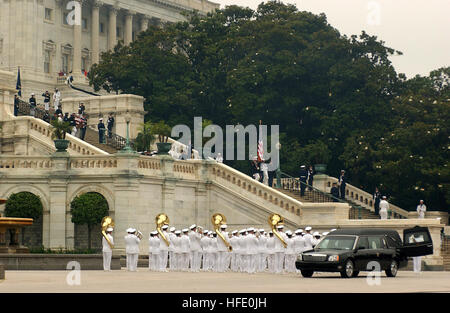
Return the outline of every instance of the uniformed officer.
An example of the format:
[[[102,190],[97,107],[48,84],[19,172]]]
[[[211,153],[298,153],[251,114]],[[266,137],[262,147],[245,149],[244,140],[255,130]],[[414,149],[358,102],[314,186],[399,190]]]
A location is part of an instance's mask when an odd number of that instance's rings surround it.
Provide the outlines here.
[[[259,255],[258,252],[258,240],[255,235],[255,229],[252,227],[248,229],[248,234],[246,238],[247,247],[246,248],[247,251],[249,256],[247,262],[249,262],[249,266],[247,268],[247,272],[250,273],[255,273],[256,271],[257,263]]]
[[[241,267],[240,271],[243,272],[248,272],[248,268],[250,263],[250,256],[248,252],[247,245],[247,230],[245,229],[241,231],[240,242],[239,241],[241,257]]]
[[[230,267],[231,271],[236,272],[238,271],[237,252],[238,254],[239,248],[238,240],[239,241],[237,234],[239,232],[236,230],[234,230],[231,234],[233,235],[232,236],[229,241],[231,246],[232,246],[231,259]]]
[[[197,225],[194,224],[190,226],[190,231],[188,237],[189,237],[190,245],[190,264],[191,264],[190,268],[192,272],[198,272],[200,271],[201,261],[202,252],[201,241],[201,236],[199,232],[198,233]]]
[[[186,228],[182,230],[183,234],[181,237],[181,242],[180,247],[181,245],[181,251],[179,263],[179,269],[182,271],[188,271],[189,267],[190,251],[190,241],[188,235],[188,231],[190,231]]]
[[[425,205],[423,200],[420,200],[419,204],[416,209],[418,214],[418,218],[421,219],[425,218],[426,209],[426,205]]]
[[[209,246],[209,252],[210,268],[213,272],[217,272],[218,270],[217,259],[218,261],[218,242],[217,233],[215,232],[211,232],[211,238]]]
[[[301,165],[300,170],[300,176],[299,174],[300,180],[300,193],[302,197],[305,196],[306,183],[307,183],[308,172],[305,165]]]
[[[312,245],[313,249],[320,241],[321,236],[319,232],[315,232],[313,234]]]
[[[284,265],[285,252],[285,248],[280,239],[278,237],[276,238],[275,239],[275,273],[280,273],[283,271]],[[277,225],[277,231],[280,235],[281,238],[285,241],[286,236],[283,231],[284,226],[282,225]]]
[[[296,257],[295,250],[294,241],[292,237],[292,232],[287,230],[286,235],[287,237],[285,241],[286,241],[287,245],[285,252],[285,264],[284,268],[285,272],[291,273],[295,273],[296,272],[295,263],[295,255]]]
[[[228,255],[228,250],[226,245],[223,240],[220,237],[217,241],[217,260],[216,265],[218,273],[219,272],[225,272],[227,253]],[[228,234],[226,231],[227,226],[228,225],[224,224],[220,226],[220,230],[222,234],[227,241],[228,238]]]
[[[301,253],[305,250],[305,241],[302,235],[303,230],[301,229],[297,229],[295,232],[295,237],[293,237],[294,245],[294,250],[297,255]]]
[[[160,240],[157,235],[159,235],[157,231],[154,231],[150,233],[149,244],[149,270],[154,271],[159,271],[160,269]]]
[[[175,227],[170,227],[169,231],[170,231],[167,236],[167,238],[169,242],[170,243],[168,252],[169,256],[169,268],[170,270],[174,270],[176,266],[174,265],[176,264],[174,261],[175,258],[174,253],[174,248],[172,242],[174,237],[176,237],[175,233],[176,229]]]
[[[267,268],[267,254],[268,256],[267,249],[267,237],[266,237],[264,229],[259,229],[258,245],[259,247],[259,266],[258,271],[260,272],[264,272]]]
[[[312,237],[311,232],[312,228],[309,226],[308,225],[305,229],[306,233],[303,237],[304,238],[305,246],[305,251],[307,250],[311,250],[313,247],[313,235]]]
[[[345,175],[345,170],[341,170],[341,173],[338,180],[339,189],[340,193],[340,197],[341,199],[345,199],[345,193],[347,178]]]
[[[110,271],[111,262],[112,256],[112,250],[107,240],[103,237],[102,240],[103,263],[104,272],[105,271]],[[112,244],[114,245],[114,242],[112,234],[113,228],[110,227],[106,229],[106,235],[111,243]]]
[[[386,196],[382,196],[382,200],[381,200],[379,205],[380,209],[379,213],[382,220],[383,219],[387,219],[388,217],[389,204],[387,200]]]
[[[164,240],[158,236],[158,238],[160,242],[160,253],[159,258],[160,256],[159,265],[159,270],[162,271],[167,271],[168,252],[169,248]],[[168,233],[167,231],[169,227],[168,225],[163,225],[161,228],[162,232],[164,235],[167,240],[168,238]]]
[[[203,271],[207,271],[208,269],[208,265],[210,265],[206,262],[209,262],[208,255],[209,242],[210,240],[209,236],[209,232],[208,230],[204,230],[203,233],[203,235],[200,242],[202,250],[202,269]]]
[[[139,254],[139,247],[140,239],[135,235],[136,231],[136,229],[132,228],[128,228],[127,231],[128,234],[124,237],[125,241],[126,249],[126,262],[127,270],[130,271],[137,271],[138,258]]]
[[[173,257],[174,255],[173,262],[173,270],[177,271],[181,269],[180,266],[181,260],[180,262],[182,250],[181,249],[181,232],[180,230],[176,230],[175,233],[175,237],[172,238],[171,245],[173,245]]]
[[[266,248],[268,256],[267,258],[268,266],[268,271],[271,273],[275,273],[275,240],[279,240],[276,238],[274,238],[274,235],[272,231],[269,232],[269,236],[267,239]]]

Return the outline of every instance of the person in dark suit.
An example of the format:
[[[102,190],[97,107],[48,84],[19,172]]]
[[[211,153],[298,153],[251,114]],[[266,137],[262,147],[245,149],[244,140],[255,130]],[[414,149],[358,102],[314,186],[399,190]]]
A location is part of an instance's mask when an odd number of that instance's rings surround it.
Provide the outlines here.
[[[103,122],[103,118],[100,118],[99,121],[98,125],[97,125],[99,133],[99,143],[104,143],[104,136],[106,127],[105,126]]]
[[[308,171],[307,184],[312,187],[308,187],[308,188],[311,192],[313,190],[312,185],[313,187],[313,177],[315,173],[315,172],[312,165],[310,165]]]
[[[30,99],[29,98],[30,110],[30,115],[34,117],[35,115],[35,109],[37,104],[36,101],[35,95],[36,94],[32,93]]]
[[[18,116],[19,106],[19,98],[17,94],[15,95],[14,96],[14,116]]]
[[[300,174],[299,172],[300,182],[300,195],[303,197],[305,194],[306,185],[307,181],[308,172],[305,165],[302,165],[300,168]]]
[[[330,191],[331,195],[335,198],[333,198],[333,202],[338,202],[339,194],[339,190],[336,183],[334,183],[333,182],[332,187]]]
[[[345,199],[345,193],[346,183],[347,179],[345,175],[345,170],[341,170],[341,173],[339,177],[339,185],[340,197],[341,199]]]
[[[381,199],[381,194],[378,189],[378,187],[376,187],[375,190],[373,197],[374,202],[374,206],[375,214],[378,215],[379,215],[379,207]]]
[[[254,179],[259,180],[260,180],[260,167],[257,161],[257,158],[254,158],[251,162],[251,175]]]
[[[111,138],[112,136],[112,131],[114,124],[115,121],[113,116],[111,115],[113,114],[110,114],[107,121],[108,137]]]

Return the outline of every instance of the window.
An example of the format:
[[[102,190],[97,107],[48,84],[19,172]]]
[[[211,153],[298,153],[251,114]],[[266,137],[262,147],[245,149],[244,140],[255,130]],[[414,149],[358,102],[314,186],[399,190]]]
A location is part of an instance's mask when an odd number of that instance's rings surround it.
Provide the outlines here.
[[[380,249],[384,248],[384,242],[382,238],[383,237],[377,236],[369,236],[368,239],[369,245],[369,249]]]
[[[116,30],[116,35],[117,37],[121,37],[121,31],[120,27],[117,27]]]
[[[52,21],[53,17],[53,10],[49,8],[45,8],[45,20]]]
[[[68,73],[68,54],[62,54],[62,70],[64,73]]]
[[[63,13],[63,21],[62,21],[64,25],[68,25],[68,13]]]
[[[48,50],[45,50],[44,55],[44,72],[46,73],[50,73],[50,53],[52,53]]]
[[[355,237],[351,236],[328,236],[322,240],[318,245],[317,243],[316,249],[324,249],[343,250],[351,250],[353,247],[355,241]]]
[[[369,249],[369,245],[368,238],[364,236],[363,236],[359,238],[358,247],[358,249]]]
[[[88,23],[87,18],[82,18],[82,28],[83,30],[87,30],[88,28]]]
[[[388,236],[385,237],[387,245],[390,248],[396,248],[400,246],[392,237]]]
[[[415,244],[419,243],[428,242],[430,241],[430,239],[427,232],[414,232],[416,233],[408,234],[406,242],[408,244]]]
[[[105,32],[104,29],[104,23],[100,23],[99,26],[99,31],[100,33],[104,33]]]

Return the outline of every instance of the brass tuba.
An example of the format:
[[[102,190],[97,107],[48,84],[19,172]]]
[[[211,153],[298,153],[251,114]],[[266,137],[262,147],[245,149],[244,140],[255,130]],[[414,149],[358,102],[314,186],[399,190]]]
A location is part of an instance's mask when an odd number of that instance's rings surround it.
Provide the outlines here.
[[[161,227],[164,225],[168,225],[170,222],[169,218],[166,214],[162,213],[161,213],[157,215],[155,219],[156,223],[156,228],[159,234],[166,244],[168,246],[170,246],[170,242],[167,239],[164,234],[161,230]]]
[[[114,224],[115,226],[113,219],[109,216],[104,216],[101,222],[101,233],[108,243],[111,249],[115,248],[114,247],[113,245],[106,234],[106,229],[110,227],[114,228]]]
[[[233,251],[232,250],[232,247],[220,231],[220,225],[224,224],[226,223],[226,219],[224,215],[220,213],[214,213],[212,217],[212,223],[214,227],[215,231],[218,235],[223,241],[227,247],[229,252]]]
[[[272,231],[278,238],[282,243],[285,248],[287,247],[287,244],[278,232],[277,233],[276,227],[277,225],[285,223],[284,222],[283,217],[277,214],[271,214],[269,217],[268,221],[270,226],[271,226]]]

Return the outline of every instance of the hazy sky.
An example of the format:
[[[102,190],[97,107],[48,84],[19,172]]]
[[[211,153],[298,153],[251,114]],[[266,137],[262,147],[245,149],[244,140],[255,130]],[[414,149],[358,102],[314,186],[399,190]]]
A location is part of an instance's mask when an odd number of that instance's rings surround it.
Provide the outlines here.
[[[405,73],[409,79],[417,74],[428,75],[431,70],[450,65],[450,0],[287,0],[283,3],[295,4],[302,11],[306,10],[316,14],[325,13],[329,23],[343,34],[350,35],[355,34],[359,35],[363,29],[371,35],[376,35],[379,39],[384,41],[387,46],[403,52],[403,56],[390,57],[398,73]],[[220,3],[222,8],[226,5],[234,4],[249,7],[255,10],[262,0],[212,0],[213,2]]]

